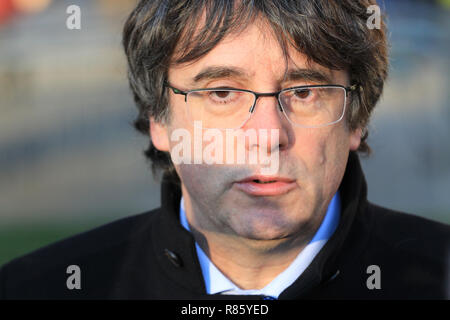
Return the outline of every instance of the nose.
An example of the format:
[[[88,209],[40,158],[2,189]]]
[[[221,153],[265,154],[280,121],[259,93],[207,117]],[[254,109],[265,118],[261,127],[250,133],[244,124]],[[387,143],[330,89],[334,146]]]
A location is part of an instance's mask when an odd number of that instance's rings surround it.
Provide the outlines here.
[[[277,149],[280,151],[288,146],[289,134],[288,136],[289,123],[283,113],[276,96],[260,96],[256,99],[255,106],[251,109],[254,109],[249,119],[242,128],[244,130],[252,129],[256,131],[258,139],[257,145],[248,145],[247,148],[260,147],[262,143],[266,146],[268,151],[276,151]],[[270,135],[274,132],[273,130],[278,131],[278,143],[274,145]]]

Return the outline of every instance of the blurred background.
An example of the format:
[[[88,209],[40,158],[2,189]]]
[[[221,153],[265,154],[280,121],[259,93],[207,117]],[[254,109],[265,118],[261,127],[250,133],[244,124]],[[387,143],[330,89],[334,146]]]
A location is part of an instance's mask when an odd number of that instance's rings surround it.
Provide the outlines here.
[[[159,206],[159,183],[154,179],[141,152],[147,147],[147,138],[135,132],[131,124],[137,113],[127,84],[125,59],[121,45],[121,28],[137,0],[0,0],[0,265],[13,258],[55,241],[123,217],[143,212]],[[450,108],[449,104],[450,28],[450,0],[432,1],[386,0],[379,4],[387,14],[391,49],[391,69],[384,95],[373,116],[369,143],[374,151],[370,158],[361,158],[369,188],[369,200],[387,207],[450,223]],[[70,30],[66,27],[67,7],[73,4],[81,7],[81,30]]]

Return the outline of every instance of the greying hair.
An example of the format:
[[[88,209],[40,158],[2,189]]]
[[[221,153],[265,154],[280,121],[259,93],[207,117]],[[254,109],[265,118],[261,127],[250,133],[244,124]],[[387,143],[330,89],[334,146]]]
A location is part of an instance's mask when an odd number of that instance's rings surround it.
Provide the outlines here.
[[[195,61],[209,52],[227,35],[243,30],[257,18],[263,18],[271,27],[287,59],[287,48],[291,46],[308,57],[309,61],[313,61],[330,69],[339,70],[348,70],[351,84],[355,83],[359,85],[359,89],[352,97],[346,119],[350,129],[363,128],[364,132],[358,151],[368,155],[371,150],[367,142],[368,133],[367,126],[372,112],[381,95],[388,71],[388,47],[386,38],[385,23],[381,19],[380,28],[370,29],[366,24],[370,16],[367,9],[370,5],[376,4],[376,0],[341,0],[337,1],[323,0],[186,0],[141,0],[126,21],[123,32],[123,43],[128,63],[128,79],[139,113],[134,123],[136,130],[149,136],[149,116],[160,122],[168,121],[170,114],[168,95],[164,85],[171,65]],[[151,161],[153,172],[162,169],[176,175],[169,153],[157,150],[150,140],[150,144],[144,154]],[[203,14],[205,19],[203,25],[199,25]]]

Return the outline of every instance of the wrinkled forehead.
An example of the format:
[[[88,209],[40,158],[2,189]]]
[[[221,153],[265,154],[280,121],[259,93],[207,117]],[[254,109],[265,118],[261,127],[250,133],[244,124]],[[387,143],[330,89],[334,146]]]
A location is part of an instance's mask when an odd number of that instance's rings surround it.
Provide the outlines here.
[[[189,15],[179,27],[181,31],[175,49],[172,54],[171,59],[170,69],[177,69],[194,64],[203,58],[220,45],[235,40],[244,35],[249,28],[256,28],[260,31],[257,40],[263,43],[270,43],[271,51],[278,50],[283,61],[283,67],[281,67],[286,77],[290,69],[302,67],[314,70],[319,70],[330,79],[336,78],[336,71],[346,70],[346,67],[332,67],[317,63],[315,57],[306,55],[289,31],[295,32],[300,33],[308,27],[298,24],[308,24],[306,15],[296,14],[297,21],[291,21],[291,26],[294,22],[298,30],[294,31],[285,26],[281,27],[280,22],[272,15],[267,15],[248,3],[239,1],[227,1],[228,6],[217,7],[221,1],[206,1],[204,6],[191,10]],[[325,43],[322,47],[327,50],[331,49]],[[247,45],[243,42],[243,49]],[[313,42],[318,40],[308,39]],[[305,37],[311,36],[305,33]]]
[[[257,79],[260,84],[263,79],[272,83],[277,82],[279,87],[285,82],[299,80],[310,81],[314,83],[333,84],[347,84],[345,73],[327,68],[315,62],[297,49],[291,44],[280,39],[268,21],[263,16],[258,16],[243,28],[229,33],[220,39],[216,45],[197,59],[181,63],[175,63],[169,68],[168,79],[185,85],[189,88],[195,88],[202,84],[202,80],[222,79],[226,78],[242,80],[242,83],[254,83]]]
[[[250,47],[257,42],[259,49],[263,47],[265,52],[250,52],[251,55],[263,54],[278,52],[280,57],[274,67],[282,79],[287,79],[292,70],[305,69],[317,72],[323,78],[320,82],[331,83],[335,79],[342,78],[340,70],[328,68],[315,62],[313,58],[306,55],[296,47],[294,42],[285,31],[275,27],[263,14],[254,12],[243,15],[233,15],[233,20],[229,22],[217,19],[215,15],[208,17],[209,11],[205,9],[199,13],[198,18],[187,24],[173,53],[169,70],[169,79],[171,73],[197,65],[198,69],[205,66],[206,60],[212,66],[221,64],[223,65],[238,60],[238,56],[244,56]],[[253,70],[243,70],[242,75],[249,77],[256,76]],[[230,61],[218,61],[213,58],[218,56],[225,59]],[[252,32],[253,38],[248,38],[249,30],[258,32]],[[234,46],[225,46],[234,42]],[[340,82],[346,82],[344,78]],[[230,52],[230,48],[235,51]]]

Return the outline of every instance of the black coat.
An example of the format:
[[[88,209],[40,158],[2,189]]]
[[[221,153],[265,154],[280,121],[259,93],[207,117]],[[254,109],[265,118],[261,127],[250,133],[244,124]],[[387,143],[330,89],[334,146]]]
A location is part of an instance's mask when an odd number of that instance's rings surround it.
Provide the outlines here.
[[[194,238],[179,223],[180,188],[164,179],[162,185],[162,207],[152,211],[122,219],[56,243],[14,260],[3,266],[0,272],[0,299],[171,299],[242,298],[238,296],[207,296],[199,263],[197,259]],[[390,210],[369,203],[366,198],[367,188],[358,157],[355,153],[351,152],[345,174],[340,187],[342,205],[340,222],[336,231],[302,275],[280,295],[279,299],[370,299],[449,298],[450,226]],[[81,271],[81,289],[69,290],[66,285],[68,265],[78,265]],[[374,280],[375,274],[370,265],[379,266],[378,283]],[[380,288],[369,289],[370,284],[378,284]],[[249,299],[260,299],[260,296],[244,296]]]

